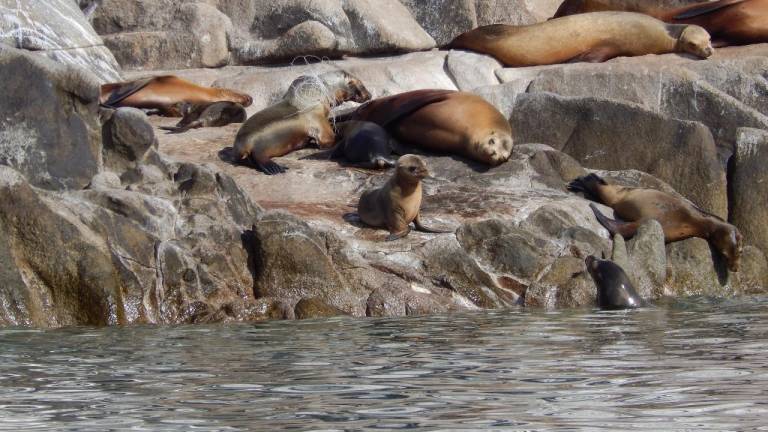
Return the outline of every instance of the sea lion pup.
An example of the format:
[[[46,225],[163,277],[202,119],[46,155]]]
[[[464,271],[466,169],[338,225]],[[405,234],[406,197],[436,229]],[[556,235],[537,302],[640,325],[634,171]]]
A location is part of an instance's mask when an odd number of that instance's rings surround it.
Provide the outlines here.
[[[585,260],[586,267],[597,288],[597,303],[600,308],[612,310],[619,309],[638,308],[644,305],[643,300],[637,292],[624,271],[620,266],[609,260],[602,260],[590,255]]]
[[[180,111],[183,117],[174,127],[160,126],[161,129],[170,131],[170,133],[181,133],[193,128],[210,127],[219,127],[227,125],[231,123],[240,123],[244,122],[247,116],[244,107],[238,103],[226,101],[222,101],[209,104],[199,104],[195,105],[187,103],[182,104]]]
[[[646,0],[566,0],[555,15],[556,17],[588,12],[609,10],[620,11],[634,11],[644,13],[666,22],[677,24],[691,24],[700,26],[710,33],[714,46],[718,47],[732,45],[739,45],[768,42],[768,0],[722,0],[709,2],[703,1],[695,4],[673,8],[661,8]]]
[[[676,52],[687,53],[703,58],[711,56],[713,52],[709,35],[701,26],[668,24],[647,15],[628,12],[595,12],[563,17],[540,23],[526,26],[493,25],[480,27],[460,35],[449,44],[448,48],[465,49],[491,55],[505,65],[514,67],[544,65],[571,62],[601,62],[620,56],[639,56],[649,54],[662,54]]]
[[[613,220],[602,214],[594,204],[590,205],[597,219],[612,235],[619,233],[625,238],[631,238],[646,219],[655,219],[662,225],[666,243],[697,237],[707,240],[726,260],[731,271],[738,272],[742,248],[742,236],[736,227],[716,216],[706,212],[688,201],[654,189],[634,188],[607,184],[603,179],[593,173],[573,180],[568,186],[569,191],[583,192],[587,198],[594,200],[612,208],[616,216],[624,221]]]
[[[448,231],[435,230],[424,226],[420,221],[420,209],[422,198],[422,189],[421,180],[429,175],[428,169],[423,159],[415,155],[404,155],[399,158],[396,164],[394,175],[380,188],[366,191],[361,195],[358,205],[358,214],[363,223],[371,226],[387,228],[390,233],[386,240],[391,241],[404,237],[410,232],[410,223],[413,222],[417,230],[432,233],[443,233]]]
[[[412,91],[373,100],[359,107],[351,116],[351,120],[374,122],[383,127],[398,141],[424,149],[460,155],[493,166],[499,165],[510,158],[513,144],[511,128],[508,121],[496,108],[481,97],[470,93],[448,90],[431,90]]]
[[[235,155],[238,160],[250,159],[258,169],[266,174],[271,175],[285,172],[286,168],[272,161],[271,158],[282,156],[311,144],[315,144],[324,149],[332,147],[335,142],[335,133],[328,119],[331,108],[345,101],[365,102],[372,96],[360,81],[343,71],[334,71],[315,76],[302,76],[294,80],[281,101],[258,112],[246,120],[237,133],[234,145]]]
[[[132,107],[146,109],[157,109],[161,115],[173,117],[181,117],[180,107],[183,103],[198,104],[208,104],[220,101],[234,102],[246,107],[252,105],[252,97],[230,89],[199,86],[191,82],[172,75],[167,75],[140,79],[128,82],[105,84],[101,86],[100,103],[104,106],[112,108],[123,107]]]
[[[384,128],[373,122],[353,121],[348,121],[337,125],[337,132],[341,137],[331,156],[333,159],[343,158],[352,166],[369,169],[382,169],[395,166],[396,162],[391,157],[394,147],[391,137]]]

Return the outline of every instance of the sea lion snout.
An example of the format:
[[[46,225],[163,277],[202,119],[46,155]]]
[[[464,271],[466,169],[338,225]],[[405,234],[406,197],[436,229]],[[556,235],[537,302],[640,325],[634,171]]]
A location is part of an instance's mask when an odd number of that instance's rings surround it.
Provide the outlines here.
[[[497,134],[493,133],[491,136],[479,141],[476,147],[479,153],[481,154],[488,164],[495,166],[499,165],[507,161],[511,156],[513,141],[511,137],[504,134]]]
[[[678,43],[678,51],[686,52],[702,58],[709,58],[714,52],[714,48],[712,47],[710,34],[702,27],[694,25],[689,25],[684,29],[679,38]]]

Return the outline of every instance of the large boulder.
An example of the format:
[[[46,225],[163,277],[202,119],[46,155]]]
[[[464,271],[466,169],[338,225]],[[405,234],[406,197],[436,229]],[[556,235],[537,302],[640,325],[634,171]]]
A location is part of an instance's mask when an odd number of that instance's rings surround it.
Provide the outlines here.
[[[745,128],[741,128],[738,133],[736,149],[732,162],[730,175],[731,204],[729,217],[731,222],[739,228],[747,244],[751,244],[768,254],[768,227],[764,224],[768,217],[768,173],[765,169],[768,165],[768,131]]]

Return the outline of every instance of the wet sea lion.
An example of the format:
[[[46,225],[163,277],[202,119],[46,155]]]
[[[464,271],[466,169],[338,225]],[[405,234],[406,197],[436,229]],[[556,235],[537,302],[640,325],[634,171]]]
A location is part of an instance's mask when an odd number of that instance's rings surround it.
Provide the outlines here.
[[[504,64],[511,67],[544,65],[570,62],[602,62],[618,56],[635,56],[676,52],[687,53],[703,58],[711,56],[713,52],[709,35],[703,28],[693,25],[668,24],[647,15],[628,12],[596,12],[563,17],[540,23],[526,26],[493,25],[480,27],[460,35],[449,44],[448,48],[465,49],[491,55]]]
[[[602,260],[590,255],[585,260],[586,267],[597,288],[597,303],[600,308],[612,310],[619,309],[637,308],[643,306],[644,302],[633,286],[628,277],[622,268],[614,262],[607,260]]]
[[[711,2],[701,2],[691,5],[675,7],[662,8],[652,2],[640,0],[566,0],[557,12],[556,17],[600,10],[629,11],[635,11],[647,14],[669,23],[698,25],[708,31],[712,38],[714,46],[739,45],[768,42],[768,0],[722,0]]]
[[[245,107],[252,105],[252,97],[230,89],[199,86],[191,82],[172,75],[166,75],[141,79],[127,82],[105,84],[101,86],[100,103],[105,106],[113,108],[122,107],[132,107],[144,109],[157,109],[161,115],[173,117],[181,117],[180,107],[185,103],[196,104],[208,104],[221,101],[235,102]]]
[[[352,166],[370,169],[382,169],[395,166],[396,162],[391,157],[394,147],[392,139],[385,129],[373,122],[347,121],[338,125],[337,132],[341,137],[331,156],[333,158],[343,158]]]
[[[422,198],[422,189],[421,180],[429,175],[428,169],[424,160],[416,155],[404,155],[399,158],[396,164],[394,175],[380,188],[366,191],[361,195],[358,205],[358,214],[362,222],[370,226],[387,228],[390,233],[386,240],[391,241],[404,237],[410,232],[410,223],[413,222],[417,230],[432,233],[443,233],[448,231],[434,230],[423,225],[420,220],[420,209]]]
[[[359,107],[351,116],[352,120],[373,122],[383,127],[396,139],[403,143],[429,150],[460,155],[493,166],[503,163],[511,156],[513,142],[511,128],[508,121],[496,108],[481,97],[470,93],[448,90],[432,90],[412,91],[373,100]]]
[[[646,219],[655,219],[661,224],[667,243],[697,237],[707,240],[726,260],[730,271],[738,271],[742,249],[742,236],[737,228],[718,217],[706,212],[688,201],[654,189],[634,188],[607,184],[603,179],[593,173],[574,180],[568,185],[568,189],[575,192],[583,192],[587,198],[594,200],[612,208],[616,216],[624,221],[612,220],[604,215],[591,203],[591,207],[597,219],[612,235],[619,233],[625,238],[631,238]]]
[[[363,102],[369,100],[371,95],[359,80],[342,71],[334,71],[315,76],[303,76],[295,79],[281,101],[255,114],[246,120],[237,133],[234,145],[235,157],[239,160],[249,158],[259,170],[269,175],[283,173],[286,168],[270,160],[274,157],[282,156],[311,144],[315,144],[324,149],[332,147],[335,142],[335,133],[328,119],[328,115],[332,107],[346,101]]]
[[[238,103],[225,101],[221,101],[210,104],[194,104],[184,103],[181,108],[182,119],[173,127],[162,126],[161,129],[170,131],[172,133],[181,133],[193,128],[210,127],[219,127],[227,125],[231,123],[243,123],[247,117],[245,108]]]

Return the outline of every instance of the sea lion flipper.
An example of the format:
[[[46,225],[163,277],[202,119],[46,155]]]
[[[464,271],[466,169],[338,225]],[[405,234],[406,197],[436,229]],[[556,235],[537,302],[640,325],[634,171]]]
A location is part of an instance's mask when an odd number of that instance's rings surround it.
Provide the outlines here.
[[[112,91],[106,101],[102,105],[113,107],[125,99],[141,90],[149,84],[156,78],[151,77],[129,82],[120,85]]]
[[[597,189],[596,184],[604,185],[608,184],[603,179],[594,173],[587,174],[589,175],[576,178],[567,185],[567,190],[573,192],[579,192],[583,193],[585,198],[595,201],[600,202],[599,196]]]
[[[285,173],[288,168],[280,165],[271,160],[264,162],[254,161],[254,163],[258,169],[267,175],[273,175]]]
[[[698,4],[684,8],[678,13],[672,17],[672,20],[684,20],[696,17],[717,11],[723,8],[744,2],[746,0],[722,0],[714,2]]]
[[[414,222],[415,228],[419,231],[429,233],[451,233],[455,231],[442,230],[434,229],[426,226],[422,224],[420,219],[420,215],[417,215],[413,222]]]
[[[617,50],[611,46],[607,45],[593,48],[583,53],[568,60],[567,63],[587,62],[590,63],[602,63],[617,56]]]
[[[387,237],[385,241],[393,241],[397,240],[406,236],[410,233],[410,227],[405,227],[407,228],[403,231],[398,233],[390,233]]]
[[[370,101],[362,105],[355,111],[354,116],[356,120],[370,121],[386,128],[389,125],[411,114],[428,105],[446,100],[452,94],[457,92],[454,90],[446,90],[426,89],[404,93]]]
[[[608,230],[611,236],[613,236],[618,233],[624,238],[627,239],[633,237],[637,231],[639,224],[636,222],[624,222],[608,218],[601,212],[594,203],[590,203],[590,207],[595,215],[596,218],[601,225]]]

